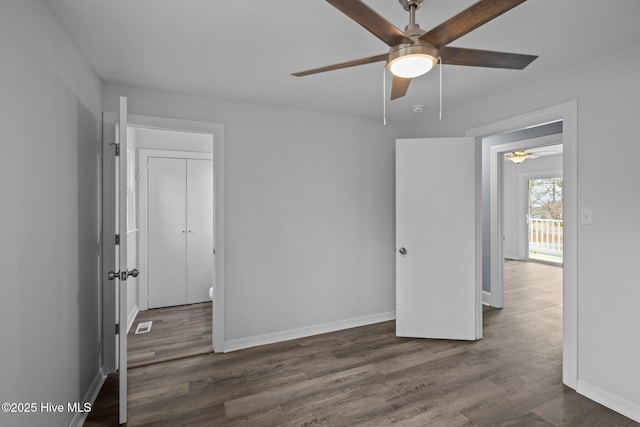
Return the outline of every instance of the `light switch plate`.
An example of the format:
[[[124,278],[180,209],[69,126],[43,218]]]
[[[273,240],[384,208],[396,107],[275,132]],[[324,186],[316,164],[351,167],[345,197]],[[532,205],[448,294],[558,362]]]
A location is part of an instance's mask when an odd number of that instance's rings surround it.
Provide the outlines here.
[[[592,208],[582,208],[580,214],[581,220],[581,224],[586,225],[591,225],[593,220],[592,213]]]

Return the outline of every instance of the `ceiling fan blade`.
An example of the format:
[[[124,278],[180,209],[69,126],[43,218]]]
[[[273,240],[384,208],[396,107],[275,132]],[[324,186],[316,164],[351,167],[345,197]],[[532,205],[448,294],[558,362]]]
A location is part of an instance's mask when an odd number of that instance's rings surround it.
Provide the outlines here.
[[[393,78],[391,93],[390,100],[393,100],[405,96],[412,79],[410,78],[401,78],[394,75]]]
[[[444,64],[453,65],[474,66],[496,68],[522,70],[539,56],[482,50],[452,47],[443,47],[438,50]]]
[[[383,61],[388,59],[388,53],[383,54],[351,61],[346,62],[313,69],[294,73],[290,74],[298,77],[314,74],[345,68],[372,63]]]
[[[325,0],[359,24],[388,45],[391,46],[406,42],[412,42],[412,40],[405,36],[403,32],[360,0]]]
[[[482,25],[522,3],[527,0],[481,0],[455,16],[422,35],[420,39],[424,40],[432,44],[437,48],[441,48]]]
[[[531,153],[533,154],[532,155],[536,156],[536,157],[553,155],[562,154],[556,151],[536,151]]]

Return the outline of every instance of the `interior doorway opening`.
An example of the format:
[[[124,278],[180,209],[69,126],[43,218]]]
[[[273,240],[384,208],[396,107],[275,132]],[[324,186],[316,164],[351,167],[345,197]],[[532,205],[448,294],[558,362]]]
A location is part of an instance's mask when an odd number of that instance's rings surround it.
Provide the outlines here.
[[[132,259],[140,268],[140,275],[130,289],[130,304],[128,308],[129,358],[131,367],[143,366],[212,351],[212,306],[215,269],[214,230],[214,205],[213,134],[149,128],[131,125],[127,128],[128,144],[127,163],[130,174],[127,187],[129,221],[127,243]],[[144,333],[136,333],[138,328],[133,326],[142,323],[148,325]]]
[[[513,141],[492,145],[491,150],[497,161],[493,162],[490,173],[498,183],[491,188],[492,208],[496,210],[497,220],[490,232],[500,247],[501,258],[497,261],[499,273],[497,278],[503,282],[500,308],[508,307],[525,294],[530,298],[545,300],[554,314],[550,317],[557,318],[558,336],[561,341],[561,324],[563,277],[562,266],[564,243],[564,200],[562,121],[510,133]],[[551,269],[527,264],[548,264]],[[525,290],[524,283],[529,289]]]
[[[562,382],[575,390],[578,386],[578,350],[577,339],[578,335],[577,260],[577,168],[577,101],[571,101],[495,122],[467,130],[465,135],[474,137],[483,144],[482,171],[496,170],[488,168],[491,163],[497,169],[496,165],[505,161],[498,153],[504,153],[505,149],[501,151],[496,147],[484,147],[486,138],[501,134],[538,127],[542,124],[552,124],[561,122],[562,131],[555,135],[540,136],[537,145],[546,145],[563,142],[563,159],[562,163],[564,192],[563,205],[564,214],[563,234],[564,232],[562,275]],[[501,280],[504,273],[504,251],[501,235],[489,232],[496,229],[501,220],[501,211],[497,209],[497,197],[486,198],[484,188],[497,189],[491,193],[495,195],[500,182],[495,174],[483,172],[483,202],[482,211],[483,225],[482,236],[483,274],[489,269],[488,283],[483,276],[482,300],[485,305],[499,308],[504,306],[504,284]],[[485,241],[484,236],[490,237]]]
[[[483,195],[487,198],[485,216],[488,220],[483,238],[487,246],[488,281],[482,284],[488,295],[485,311],[491,322],[502,318],[505,327],[522,328],[522,334],[533,333],[552,353],[552,359],[558,362],[565,357],[563,338],[563,311],[564,273],[562,267],[564,236],[564,182],[563,178],[564,162],[564,145],[563,120],[509,132],[492,135],[483,139],[483,152],[488,158],[487,167],[484,172],[488,185]],[[522,307],[526,307],[526,322],[522,318],[522,313],[514,316]]]
[[[485,217],[488,223],[483,238],[487,248],[487,270],[483,287],[486,292],[485,313],[492,322],[502,319],[504,328],[520,328],[523,335],[531,333],[548,349],[550,359],[559,365],[562,359],[563,383],[571,385],[572,364],[566,363],[570,354],[564,349],[571,348],[572,339],[565,343],[563,318],[565,285],[565,274],[563,270],[564,240],[564,138],[563,119],[553,122],[489,136],[483,139],[483,152],[487,157],[485,173],[487,185]],[[527,345],[523,344],[519,349],[526,349]],[[524,314],[518,311],[524,307]]]

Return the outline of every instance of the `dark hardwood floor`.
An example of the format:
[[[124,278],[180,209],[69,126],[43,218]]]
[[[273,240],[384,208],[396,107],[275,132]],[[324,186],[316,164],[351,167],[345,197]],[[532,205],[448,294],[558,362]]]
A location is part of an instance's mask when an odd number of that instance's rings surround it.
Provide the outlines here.
[[[128,335],[128,360],[130,368],[169,361],[177,358],[186,357],[212,352],[212,302],[147,310],[139,313]],[[139,322],[153,321],[151,329],[148,333],[135,334],[135,330]]]
[[[129,369],[129,426],[317,426],[559,426],[633,426],[638,424],[564,387],[561,382],[561,268],[551,266],[508,261],[505,270],[505,309],[484,308],[484,339],[474,342],[397,338],[393,321],[224,354],[210,354]],[[117,426],[117,375],[111,375],[107,380],[86,422],[85,426]]]

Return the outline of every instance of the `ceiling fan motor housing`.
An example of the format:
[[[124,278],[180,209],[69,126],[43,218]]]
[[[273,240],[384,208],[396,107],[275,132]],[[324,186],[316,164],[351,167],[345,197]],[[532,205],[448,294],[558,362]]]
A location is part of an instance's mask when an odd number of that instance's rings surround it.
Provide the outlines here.
[[[421,7],[423,3],[423,0],[399,0],[399,2],[403,7],[406,11],[410,11],[412,7],[416,7],[414,8],[417,9]]]

